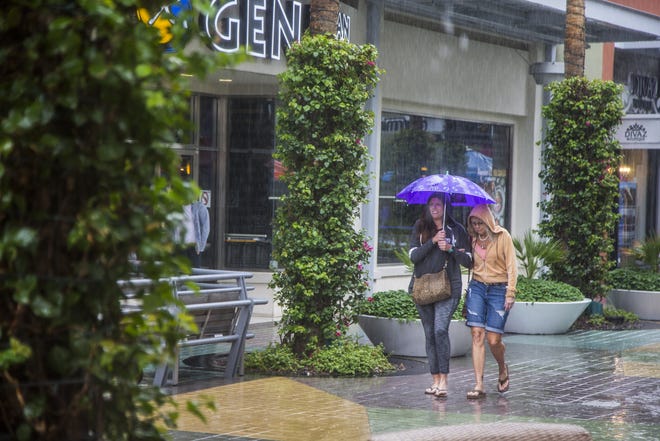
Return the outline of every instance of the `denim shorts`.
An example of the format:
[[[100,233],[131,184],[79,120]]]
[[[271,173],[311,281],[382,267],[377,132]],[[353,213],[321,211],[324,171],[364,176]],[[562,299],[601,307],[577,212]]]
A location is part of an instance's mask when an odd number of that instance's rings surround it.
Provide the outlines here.
[[[471,326],[484,328],[488,331],[503,334],[505,325],[509,312],[504,310],[506,295],[506,284],[493,284],[489,285],[472,279],[468,287],[466,300],[467,314],[467,325]]]

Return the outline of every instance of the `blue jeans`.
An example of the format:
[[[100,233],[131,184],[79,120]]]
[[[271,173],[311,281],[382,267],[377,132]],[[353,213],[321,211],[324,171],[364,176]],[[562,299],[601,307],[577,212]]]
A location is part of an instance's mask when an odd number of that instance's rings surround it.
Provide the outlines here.
[[[417,305],[418,310],[424,330],[425,336],[426,351],[429,363],[429,368],[432,375],[449,373],[450,345],[448,330],[451,318],[458,304],[460,297],[459,295],[453,295],[449,298],[441,301],[426,305]]]
[[[509,312],[504,310],[506,293],[506,284],[486,284],[473,279],[468,286],[466,301],[467,313],[467,325],[473,327],[481,327],[486,329],[486,331],[504,334],[504,328]]]

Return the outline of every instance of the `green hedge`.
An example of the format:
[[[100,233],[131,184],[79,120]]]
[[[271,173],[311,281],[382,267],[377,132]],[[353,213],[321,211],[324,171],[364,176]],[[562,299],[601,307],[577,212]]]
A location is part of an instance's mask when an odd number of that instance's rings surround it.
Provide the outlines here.
[[[564,302],[579,301],[585,298],[579,289],[565,283],[557,281],[538,279],[528,279],[522,277],[518,279],[516,300],[530,302]]]
[[[616,289],[640,290],[645,291],[660,291],[660,273],[639,270],[628,268],[621,268],[613,270],[608,273],[608,281],[609,285]]]
[[[406,321],[419,319],[417,308],[410,295],[404,290],[390,290],[376,293],[360,302],[357,309],[358,313],[380,317],[400,319]],[[464,300],[463,296],[452,318],[459,321],[463,319],[461,314]]]

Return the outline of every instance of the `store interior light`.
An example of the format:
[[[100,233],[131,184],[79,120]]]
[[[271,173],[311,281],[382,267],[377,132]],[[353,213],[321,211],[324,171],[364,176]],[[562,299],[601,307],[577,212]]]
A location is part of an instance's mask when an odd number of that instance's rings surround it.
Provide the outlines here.
[[[627,175],[631,172],[631,168],[630,166],[622,165],[619,167],[619,171],[620,175]]]
[[[221,78],[217,81],[225,83],[229,83],[232,82],[232,79],[225,78]]]

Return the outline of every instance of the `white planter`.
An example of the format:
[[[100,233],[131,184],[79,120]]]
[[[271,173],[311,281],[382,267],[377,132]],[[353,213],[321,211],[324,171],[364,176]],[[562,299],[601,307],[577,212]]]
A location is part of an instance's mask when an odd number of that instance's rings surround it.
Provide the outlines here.
[[[567,332],[577,319],[584,311],[591,302],[587,297],[583,300],[574,302],[522,302],[516,301],[513,308],[510,312],[504,330],[508,333],[531,334],[561,334]]]
[[[425,336],[420,319],[405,322],[394,319],[363,315],[358,316],[360,326],[371,342],[375,345],[383,343],[384,351],[392,355],[416,357],[426,357],[425,342]],[[449,329],[451,351],[450,356],[452,357],[465,355],[471,348],[472,341],[470,329],[466,326],[464,321],[452,320]]]
[[[660,320],[660,291],[654,291],[620,290],[614,289],[608,295],[608,300],[614,307],[635,313],[641,320]]]

